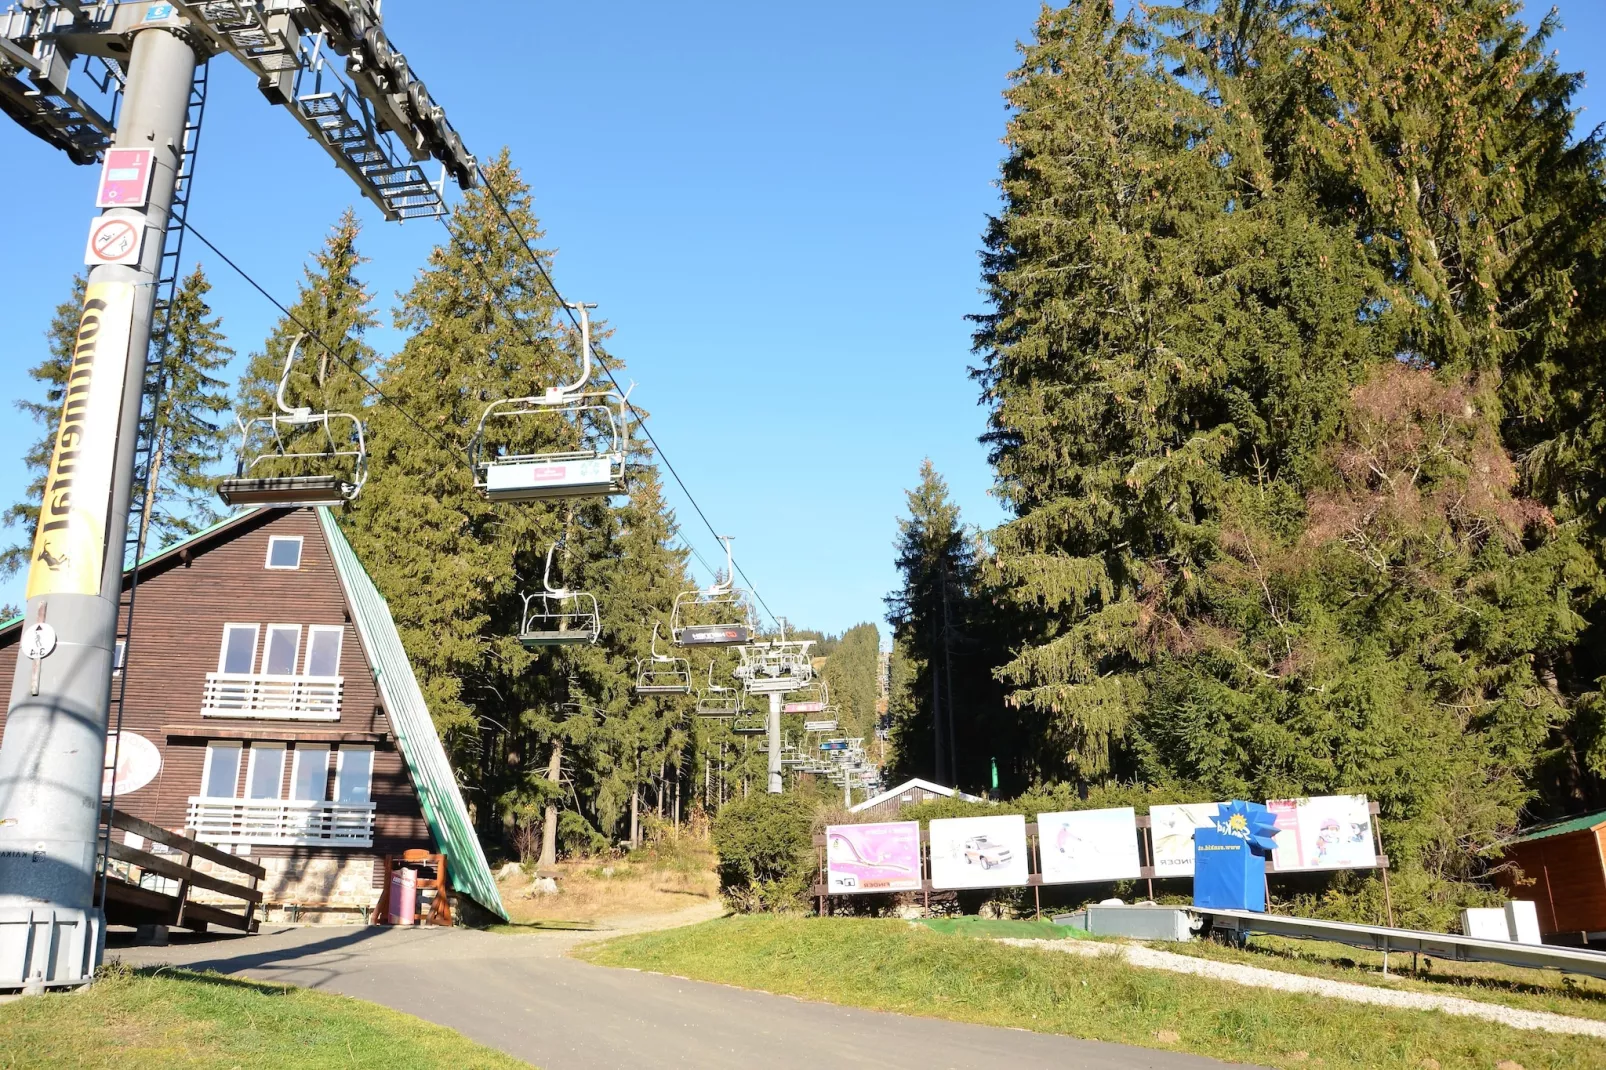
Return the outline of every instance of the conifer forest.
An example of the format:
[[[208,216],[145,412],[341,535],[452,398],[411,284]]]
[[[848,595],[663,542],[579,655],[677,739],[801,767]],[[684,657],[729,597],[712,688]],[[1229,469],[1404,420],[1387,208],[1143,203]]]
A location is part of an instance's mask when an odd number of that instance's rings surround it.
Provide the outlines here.
[[[1606,142],[1578,116],[1579,75],[1551,53],[1554,19],[1506,0],[1209,0],[1128,5],[1078,0],[1045,5],[1004,84],[997,207],[980,235],[970,372],[1003,523],[973,526],[929,460],[885,509],[899,585],[885,595],[885,617],[830,636],[796,620],[847,734],[872,740],[886,786],[916,775],[980,795],[1130,803],[1362,793],[1375,801],[1405,917],[1436,919],[1486,892],[1496,845],[1521,826],[1606,805]],[[283,317],[265,339],[234,336],[200,265],[185,273],[169,314],[156,452],[136,503],[154,550],[227,516],[214,487],[233,468],[234,414],[271,408],[287,353],[309,332],[325,347],[294,365],[293,393],[321,409],[361,414],[368,427],[370,480],[337,521],[389,604],[482,840],[536,863],[639,843],[653,825],[693,823],[766,786],[763,740],[696,713],[696,694],[640,694],[632,686],[680,592],[698,588],[653,443],[630,426],[628,495],[506,505],[481,494],[462,458],[489,401],[534,395],[573,376],[583,357],[549,273],[553,257],[518,162],[506,151],[482,158],[485,185],[465,192],[428,260],[394,299],[372,291],[358,215],[330,220]],[[17,403],[39,438],[21,461],[36,480],[7,511],[0,570],[25,570],[83,297],[83,278],[61,286],[61,305]],[[596,643],[533,651],[518,642],[525,596],[544,581],[597,594],[602,624]],[[1377,896],[1374,873],[1308,878],[1297,891],[1334,916],[1365,913]],[[680,650],[699,689],[729,676],[715,650]],[[536,422],[523,446],[564,449],[572,428]],[[590,335],[608,374],[627,380],[601,317]],[[381,354],[369,335],[387,322],[406,340]],[[749,623],[769,635],[777,623],[753,603]]]

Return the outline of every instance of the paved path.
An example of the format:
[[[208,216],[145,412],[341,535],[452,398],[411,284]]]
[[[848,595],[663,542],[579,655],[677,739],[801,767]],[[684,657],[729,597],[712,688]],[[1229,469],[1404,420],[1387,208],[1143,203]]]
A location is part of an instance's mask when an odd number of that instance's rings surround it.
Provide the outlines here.
[[[164,947],[112,950],[108,955],[136,965],[174,964],[291,983],[371,1000],[448,1027],[549,1070],[600,1070],[698,1067],[710,1070],[810,1070],[862,1066],[888,1070],[1134,1070],[1189,1070],[1226,1065],[1201,1057],[1033,1033],[850,1009],[652,974],[594,966],[565,956],[566,949],[596,934],[500,935],[467,930],[305,927],[266,928],[258,936],[209,938]]]

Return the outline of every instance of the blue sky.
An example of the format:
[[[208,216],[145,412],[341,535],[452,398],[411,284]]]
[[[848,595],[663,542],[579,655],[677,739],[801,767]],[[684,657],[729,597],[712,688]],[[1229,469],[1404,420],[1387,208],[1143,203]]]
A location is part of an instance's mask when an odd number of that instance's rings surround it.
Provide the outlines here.
[[[707,0],[693,5],[477,3],[474,22],[441,18],[442,4],[388,0],[388,33],[482,159],[506,143],[532,186],[565,296],[598,302],[657,438],[772,609],[797,623],[837,631],[863,620],[882,621],[882,596],[893,587],[892,538],[922,457],[931,456],[972,524],[998,523],[970,364],[968,313],[980,311],[977,254],[986,214],[995,208],[1005,77],[1039,7],[1036,0],[820,2],[800,7]],[[265,103],[244,71],[225,57],[214,63],[191,221],[281,299],[291,299],[305,259],[348,203],[363,217],[368,280],[386,310],[443,233],[435,223],[385,224],[287,115]],[[0,398],[26,394],[51,313],[78,268],[93,204],[94,174],[7,123],[0,128],[0,202],[9,207],[0,272]],[[194,241],[185,255],[206,265],[227,335],[243,361],[269,330],[277,312]],[[1562,0],[1561,63],[1578,70],[1606,51],[1606,6],[1595,0]],[[19,457],[38,430],[8,410],[0,419],[0,502],[14,501],[26,481]],[[718,546],[674,487],[669,488],[687,537],[712,562]],[[1592,85],[1582,95],[1587,126],[1606,118],[1606,95]],[[401,344],[387,317],[374,342],[385,353]],[[0,585],[0,602],[21,602],[21,578]]]

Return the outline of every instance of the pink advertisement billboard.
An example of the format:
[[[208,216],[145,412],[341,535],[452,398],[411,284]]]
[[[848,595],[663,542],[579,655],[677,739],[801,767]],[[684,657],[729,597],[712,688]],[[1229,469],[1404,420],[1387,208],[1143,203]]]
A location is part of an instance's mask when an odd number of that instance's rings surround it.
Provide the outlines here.
[[[828,826],[826,830],[827,887],[829,894],[848,894],[921,890],[922,882],[919,822],[888,822],[865,824]]]

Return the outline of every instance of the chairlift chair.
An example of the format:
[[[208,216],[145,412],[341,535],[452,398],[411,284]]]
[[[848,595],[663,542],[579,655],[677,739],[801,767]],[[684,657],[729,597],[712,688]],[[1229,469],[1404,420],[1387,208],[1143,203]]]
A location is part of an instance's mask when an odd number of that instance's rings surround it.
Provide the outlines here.
[[[733,673],[749,693],[783,693],[801,690],[813,680],[813,667],[807,651],[814,641],[793,641],[777,640],[742,645],[738,648],[741,660]]]
[[[637,678],[634,690],[639,694],[690,694],[693,688],[689,662],[685,659],[658,653],[656,643],[659,633],[659,625],[655,621],[651,639],[651,659],[637,659]]]
[[[551,586],[550,573],[554,552],[558,544],[554,542],[548,551],[543,574],[543,591],[523,596],[523,611],[519,640],[526,648],[535,648],[596,642],[600,635],[600,613],[598,601],[592,593]]]
[[[763,715],[749,714],[737,718],[732,724],[732,731],[738,734],[748,734],[752,735],[763,734],[767,733],[767,717]]]
[[[683,592],[677,595],[671,614],[671,637],[676,644],[683,646],[728,646],[748,643],[751,637],[742,591],[733,586],[733,562],[730,548],[731,536],[720,536],[726,555],[726,567],[723,580],[718,579],[708,588]],[[700,622],[696,618],[710,616],[716,619],[710,622]]]
[[[582,330],[582,366],[579,378],[571,383],[548,388],[543,395],[504,399],[491,403],[483,413],[469,447],[469,459],[476,486],[492,501],[515,501],[603,496],[626,493],[625,465],[628,392],[587,390],[592,370],[588,309],[594,305],[568,305],[580,311]],[[578,430],[581,440],[577,449],[522,452],[488,443],[487,430],[520,424],[555,414]]]
[[[712,660],[709,665],[709,678],[707,688],[698,690],[698,699],[695,713],[700,716],[725,718],[738,716],[742,712],[743,702],[739,689],[719,685],[714,682],[714,665]]]
[[[829,689],[825,681],[821,680],[816,684],[802,689],[794,696],[790,697],[783,702],[782,710],[783,714],[796,714],[811,715],[823,713],[829,705]]]
[[[277,411],[242,421],[235,415],[240,434],[236,474],[220,482],[217,495],[230,507],[283,507],[334,506],[356,499],[367,479],[367,455],[363,422],[354,414],[328,411],[315,412],[308,406],[290,407],[284,398],[292,367],[305,333],[296,336],[287,354],[275,398]],[[298,436],[320,430],[322,448],[314,449]],[[320,366],[319,383],[325,379],[327,356]],[[317,472],[293,471],[316,467]]]

